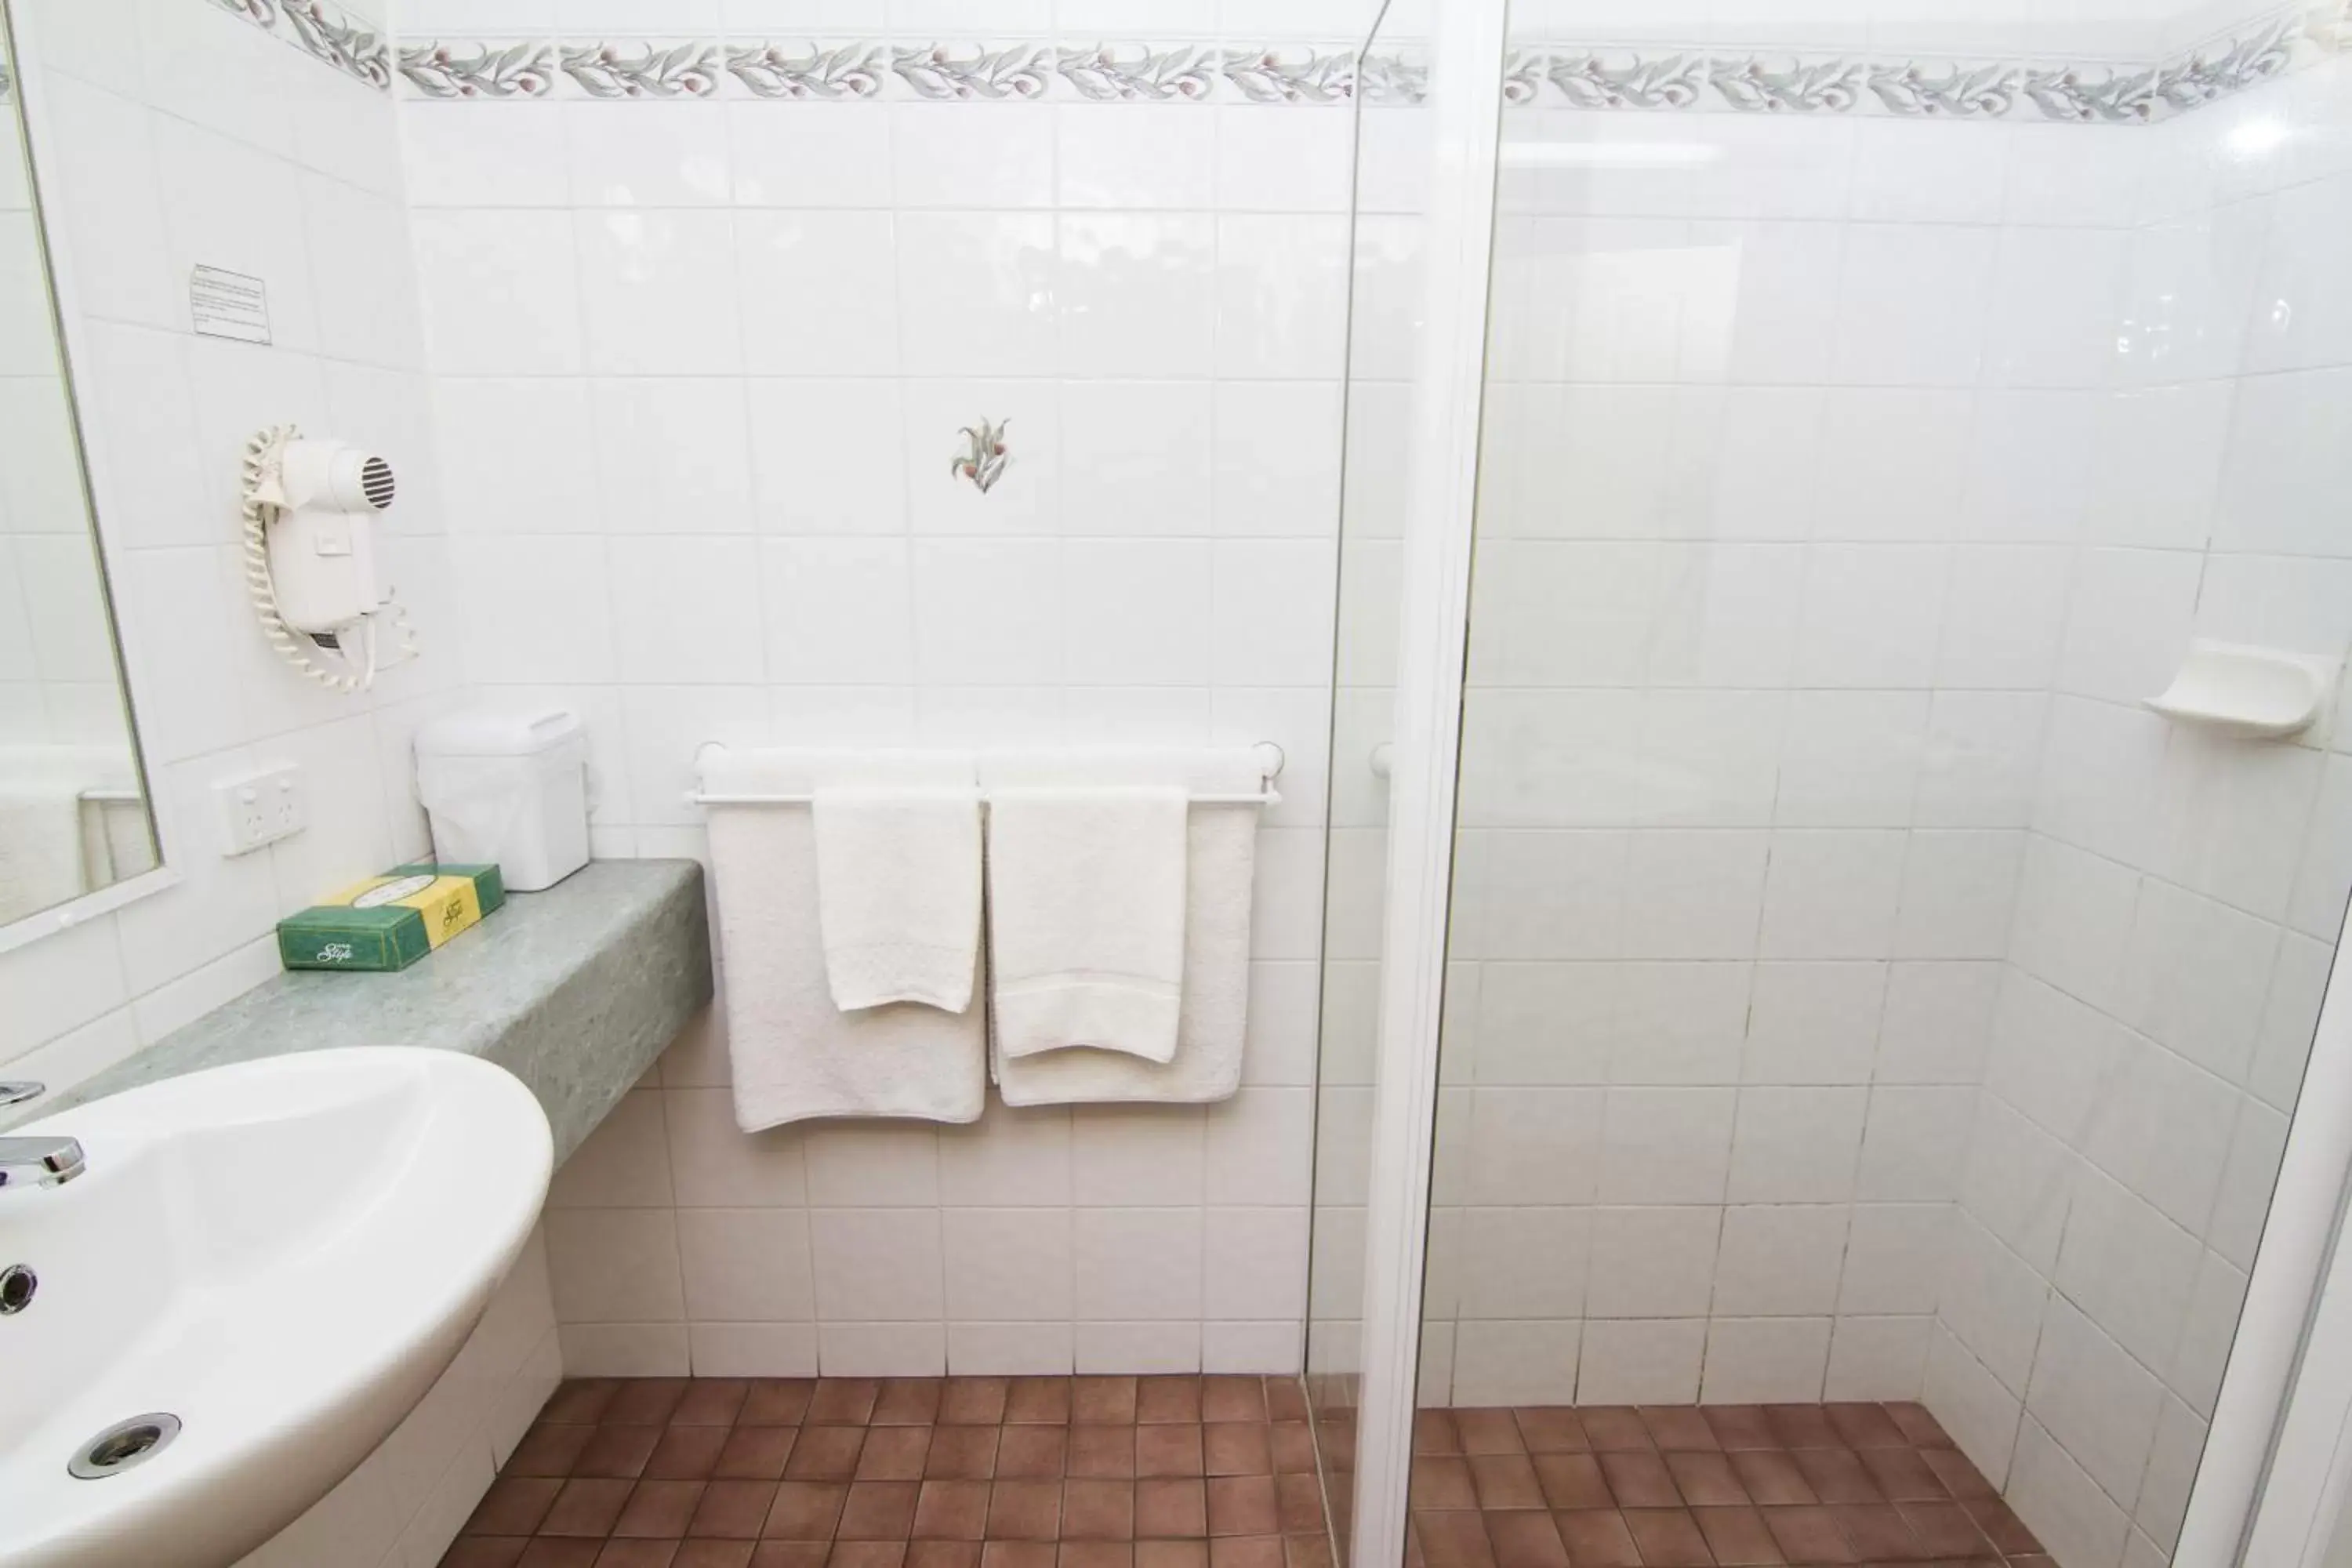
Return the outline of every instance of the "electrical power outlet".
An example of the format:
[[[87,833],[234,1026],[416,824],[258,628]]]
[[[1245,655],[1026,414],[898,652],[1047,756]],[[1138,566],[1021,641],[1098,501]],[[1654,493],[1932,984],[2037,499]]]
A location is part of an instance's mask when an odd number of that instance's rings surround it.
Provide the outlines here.
[[[223,781],[214,786],[222,828],[222,853],[226,856],[240,856],[301,831],[307,826],[307,805],[299,767],[287,763]]]

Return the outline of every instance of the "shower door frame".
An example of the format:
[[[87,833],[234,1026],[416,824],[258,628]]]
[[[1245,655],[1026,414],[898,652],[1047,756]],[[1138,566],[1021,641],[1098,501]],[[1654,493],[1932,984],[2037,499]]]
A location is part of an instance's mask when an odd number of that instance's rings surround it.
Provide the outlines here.
[[[1434,144],[1425,223],[1424,322],[1412,386],[1412,468],[1403,546],[1376,1082],[1368,1202],[1352,1553],[1363,1568],[1388,1568],[1403,1561],[1407,1525],[1468,631],[1509,0],[1449,0],[1435,10],[1430,91]],[[2336,1258],[2326,1300],[2320,1296],[2352,1167],[2352,964],[2341,942],[2174,1561],[2184,1568],[2220,1568],[2243,1561],[2249,1542],[2305,1542],[2300,1563],[2325,1546],[2335,1504],[2352,1480],[2352,1352],[2305,1358],[2313,1322],[2352,1330],[2352,1252]]]

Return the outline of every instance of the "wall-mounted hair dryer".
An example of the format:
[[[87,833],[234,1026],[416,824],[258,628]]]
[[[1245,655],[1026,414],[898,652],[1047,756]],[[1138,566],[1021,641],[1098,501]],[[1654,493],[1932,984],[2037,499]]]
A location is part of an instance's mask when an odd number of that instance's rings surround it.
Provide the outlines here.
[[[302,439],[289,426],[262,431],[249,443],[245,461],[244,513],[247,582],[257,613],[272,645],[304,674],[337,690],[354,691],[371,684],[378,667],[377,622],[389,615],[401,643],[400,662],[418,651],[404,616],[380,582],[373,519],[392,505],[397,485],[387,460],[340,442]],[[350,644],[355,634],[363,647],[356,656]]]

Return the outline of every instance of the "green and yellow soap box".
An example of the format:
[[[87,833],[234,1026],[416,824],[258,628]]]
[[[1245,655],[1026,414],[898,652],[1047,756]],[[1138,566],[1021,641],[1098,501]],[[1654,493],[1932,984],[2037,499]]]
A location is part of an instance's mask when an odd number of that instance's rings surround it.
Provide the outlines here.
[[[367,879],[278,923],[280,961],[289,970],[398,971],[417,961],[502,906],[506,894],[496,865],[411,865]]]

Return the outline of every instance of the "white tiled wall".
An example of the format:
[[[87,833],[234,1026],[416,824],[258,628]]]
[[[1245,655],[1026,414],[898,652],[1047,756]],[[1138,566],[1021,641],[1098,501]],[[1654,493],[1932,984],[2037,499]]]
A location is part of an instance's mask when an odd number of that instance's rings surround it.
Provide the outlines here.
[[[1240,1096],[1209,1109],[989,1112],[976,1129],[836,1126],[744,1137],[732,1124],[719,1026],[681,1043],[561,1178],[550,1229],[557,1307],[571,1369],[737,1373],[1296,1369],[1301,1357],[1339,451],[1350,114],[1346,110],[1188,104],[404,101],[401,108],[419,275],[472,676],[490,699],[558,699],[587,715],[597,749],[599,854],[701,854],[698,812],[685,801],[699,742],[883,744],[1280,742],[1289,763],[1260,840],[1251,1038]],[[1010,470],[985,497],[950,474],[963,426],[1009,418]]]
[[[2352,76],[2340,62],[2270,85],[2155,132],[2144,221],[2133,236],[2102,443],[2137,456],[2144,476],[2086,516],[2052,694],[2049,732],[1928,1376],[1927,1399],[2062,1561],[2071,1565],[2163,1562],[2177,1535],[2260,1235],[2352,876],[2344,838],[2352,775],[2343,718],[2290,745],[2231,742],[2169,727],[2137,701],[2165,683],[2191,635],[2263,644],[2340,660],[2352,642],[2352,550],[2326,500],[2338,485],[2352,341],[2321,278],[2352,259],[2352,169],[2344,112]]]
[[[325,891],[425,847],[409,782],[408,734],[459,689],[463,658],[451,604],[392,102],[214,5],[110,0],[24,0],[13,8],[29,68],[25,90],[48,136],[36,146],[83,353],[75,371],[140,732],[176,887],[0,958],[0,1057],[10,1075],[63,1086],[102,1068],[277,972],[272,923]],[[418,623],[427,658],[386,674],[372,695],[346,699],[308,687],[268,652],[244,597],[235,495],[243,445],[256,426],[285,421],[373,443],[398,465],[403,498],[384,530],[390,576]],[[312,814],[308,832],[236,860],[215,853],[209,784],[278,760],[306,769]],[[269,289],[275,347],[194,336],[184,289],[197,263],[260,275]]]

